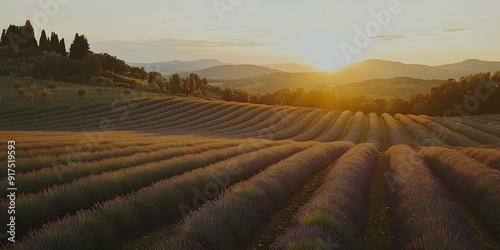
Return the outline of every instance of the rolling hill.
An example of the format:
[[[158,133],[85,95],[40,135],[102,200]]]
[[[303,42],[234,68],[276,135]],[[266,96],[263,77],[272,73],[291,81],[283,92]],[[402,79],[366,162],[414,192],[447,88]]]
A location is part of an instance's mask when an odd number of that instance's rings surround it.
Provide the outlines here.
[[[164,75],[169,75],[182,72],[188,72],[200,70],[223,65],[228,65],[227,63],[221,62],[215,59],[200,59],[202,60],[190,61],[181,61],[177,60],[164,62],[152,63],[129,63],[129,65],[137,67],[144,67],[146,71],[154,71],[162,73]]]
[[[398,62],[387,61],[374,59],[347,65],[341,68],[335,72],[335,82],[341,84],[346,83],[359,82],[376,78],[387,79],[397,77],[406,77],[422,79],[433,79],[446,80],[451,78],[456,79],[469,74],[474,74],[484,72],[494,72],[500,70],[500,62],[492,62],[476,60],[467,60],[459,63],[436,66],[430,66],[418,64],[406,64]]]
[[[433,223],[429,234],[443,233],[452,243],[465,249],[499,249],[500,232],[498,215],[500,168],[500,129],[494,125],[500,121],[500,115],[468,116],[455,123],[444,117],[381,114],[271,105],[250,104],[169,97],[125,99],[110,105],[100,103],[80,106],[58,106],[29,109],[0,110],[0,138],[8,138],[9,159],[17,152],[15,162],[15,181],[9,180],[12,171],[4,171],[0,183],[3,197],[16,196],[15,203],[1,202],[0,206],[6,212],[13,203],[19,211],[30,216],[0,217],[0,223],[7,225],[15,219],[16,234],[21,240],[12,243],[0,239],[2,249],[235,249],[217,246],[247,246],[251,249],[284,249],[290,245],[313,240],[324,242],[334,239],[339,249],[361,249],[365,238],[367,243],[385,241],[408,238],[429,227],[429,218],[445,218],[444,222]],[[427,242],[410,241],[397,244],[404,247],[381,247],[376,249],[427,249]],[[350,230],[351,241],[342,241],[343,234],[324,227],[324,221],[337,228]],[[8,190],[14,184],[22,188],[15,192]],[[472,212],[465,214],[461,208],[470,208]],[[298,249],[316,249],[316,241],[310,247]],[[476,240],[481,233],[489,237]],[[305,223],[295,223],[295,218],[302,219]],[[117,114],[116,104],[123,111]],[[468,221],[477,226],[468,228]],[[481,203],[475,202],[481,193]]]
[[[274,69],[286,72],[293,73],[301,73],[314,72],[318,72],[322,71],[313,66],[309,65],[295,63],[291,62],[293,63],[283,64],[272,64],[260,65],[267,68]]]
[[[372,85],[376,88],[376,82],[382,79],[403,78],[399,81],[406,79],[417,79],[428,80],[434,84],[440,80],[454,79],[458,79],[463,76],[483,72],[494,72],[500,69],[500,62],[490,62],[475,60],[470,60],[459,63],[439,66],[431,66],[415,64],[409,64],[380,60],[370,60],[357,63],[349,64],[332,73],[321,72],[307,73],[282,73],[242,79],[221,81],[212,81],[212,83],[221,86],[239,88],[254,92],[273,92],[280,89],[295,89],[299,88],[312,89],[318,88],[318,85],[328,85],[331,87],[377,79]],[[403,85],[414,85],[413,80]]]
[[[184,72],[179,75],[184,76],[191,74],[189,73],[194,73],[198,75],[202,78],[213,79],[239,79],[251,77],[267,75],[277,73],[281,73],[281,71],[264,67],[253,65],[223,65],[221,66],[217,66],[206,69],[190,72]]]
[[[338,85],[328,84],[333,78],[333,74],[323,73],[278,73],[264,76],[245,78],[246,79],[220,81],[214,80],[210,84],[224,88],[229,87],[243,89],[250,92],[261,93],[274,92],[283,89],[294,89],[303,88],[307,90],[320,89],[331,90],[335,92],[340,96],[350,97],[363,96],[375,98],[390,98],[401,97],[406,98],[416,93],[428,93],[431,88],[440,84],[443,80],[426,80],[407,77],[398,77],[387,79],[372,79],[360,82]]]
[[[250,66],[243,64],[238,64],[222,62],[218,60],[214,59],[199,59],[201,60],[189,61],[180,61],[178,60],[154,63],[129,63],[130,66],[139,67],[144,67],[146,71],[154,71],[162,73],[164,75],[171,75],[177,73],[181,73],[185,74],[190,73],[194,73],[201,70],[208,69],[218,66]],[[291,62],[291,63],[276,64],[256,65],[251,65],[290,73],[313,72],[319,72],[320,70],[313,66]]]
[[[377,84],[386,85],[387,81],[381,80],[398,78],[398,84],[390,86],[396,88],[412,86],[417,92],[426,92],[433,86],[437,85],[440,80],[457,79],[465,75],[483,72],[494,72],[500,69],[500,62],[492,62],[473,59],[451,64],[432,66],[417,64],[409,64],[375,59],[347,65],[333,72],[322,72],[313,66],[295,63],[258,65],[241,65],[225,63],[214,59],[204,59],[195,61],[174,61],[158,63],[144,64],[131,63],[132,66],[146,67],[145,70],[158,71],[165,75],[170,75],[176,73],[186,76],[193,72],[201,77],[209,79],[211,84],[221,87],[241,88],[247,91],[261,93],[272,92],[282,89],[296,89],[300,88],[315,89],[319,86],[331,88],[335,86],[375,80],[369,84],[365,84],[360,92],[375,91],[377,87],[386,88]],[[424,86],[415,85],[415,79],[422,79]],[[374,96],[383,96],[378,93],[370,93]],[[397,94],[409,95],[407,92]],[[358,90],[362,86],[357,85]]]
[[[483,72],[494,72],[500,70],[500,62],[496,62],[484,61],[474,59],[470,59],[462,62],[451,64],[449,64],[438,66],[433,67],[436,68],[447,70],[459,71],[476,73]]]
[[[442,69],[425,65],[413,64],[406,64],[398,62],[394,62],[381,60],[368,60],[359,63],[355,63],[344,66],[337,71],[334,78],[336,83],[342,84],[347,83],[358,82],[378,78],[387,79],[397,77],[407,77],[423,79],[441,79],[458,78],[469,73],[464,71]]]

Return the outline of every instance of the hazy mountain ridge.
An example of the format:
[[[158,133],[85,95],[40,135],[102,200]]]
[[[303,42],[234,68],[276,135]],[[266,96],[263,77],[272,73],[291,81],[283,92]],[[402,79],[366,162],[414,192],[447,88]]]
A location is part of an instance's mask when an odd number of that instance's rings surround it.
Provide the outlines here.
[[[189,61],[180,61],[178,60],[154,63],[136,63],[130,62],[129,65],[137,67],[144,67],[146,71],[154,71],[159,72],[166,76],[171,75],[177,73],[187,74],[188,73],[195,73],[195,71],[207,70],[214,67],[221,66],[236,66],[249,65],[247,64],[239,64],[222,62],[218,60],[214,59],[199,59],[201,60]],[[250,64],[254,66],[262,67],[273,70],[286,72],[290,73],[309,72],[318,72],[322,70],[320,70],[313,66],[291,62],[291,63],[276,64],[256,65]],[[208,74],[212,74],[208,72],[210,71],[205,71]],[[239,79],[244,77],[238,77]]]
[[[409,78],[427,80],[437,80],[458,79],[463,76],[483,72],[494,72],[500,69],[500,62],[492,62],[473,59],[464,61],[458,63],[433,66],[418,64],[412,64],[374,59],[347,65],[333,72],[322,72],[312,66],[294,63],[284,64],[272,64],[260,66],[256,65],[247,65],[229,64],[213,59],[204,59],[184,62],[180,61],[174,61],[155,64],[142,64],[150,66],[150,70],[159,71],[165,75],[179,73],[184,76],[194,73],[203,78],[211,79],[211,83],[221,87],[228,87],[239,88],[253,92],[272,92],[282,89],[295,89],[300,88],[313,89],[320,85],[326,85],[334,86],[352,83],[358,83],[374,79]],[[139,64],[131,64],[135,66],[142,66]],[[410,85],[414,84],[412,79]]]
[[[190,72],[183,72],[179,74],[182,76],[186,76],[192,73],[196,74],[203,78],[212,79],[225,79],[230,80],[246,78],[258,76],[262,76],[277,73],[282,73],[282,71],[254,65],[220,65],[222,66],[217,66],[206,69]]]
[[[282,71],[292,73],[301,73],[316,72],[320,72],[321,70],[315,67],[310,65],[300,64],[292,62],[293,63],[281,64],[272,64],[260,65],[260,66],[268,68]]]
[[[480,72],[484,71],[489,72],[494,72],[500,70],[500,62],[488,61],[483,61],[475,59],[472,59],[468,60],[457,63],[435,66],[433,67],[448,70],[460,71],[473,72]]]
[[[176,73],[196,71],[211,68],[217,66],[226,65],[230,65],[230,64],[219,61],[215,59],[199,59],[201,60],[189,61],[181,61],[177,60],[164,62],[152,63],[129,63],[129,65],[137,67],[144,67],[146,71],[155,71],[163,74],[164,75],[171,75]]]
[[[351,83],[358,83],[374,79],[410,78],[414,79],[429,80],[435,83],[443,80],[452,79],[458,79],[466,75],[484,72],[494,72],[500,70],[500,62],[489,62],[477,60],[469,60],[455,64],[451,64],[438,66],[431,66],[416,64],[409,64],[380,60],[370,60],[362,62],[347,65],[332,73],[319,72],[313,73],[286,73],[276,74],[237,80],[220,82],[222,86],[240,88],[254,92],[272,92],[281,89],[295,89],[299,88],[312,89],[317,88],[318,84],[334,86],[343,85]],[[414,80],[411,80],[409,84],[414,86]]]

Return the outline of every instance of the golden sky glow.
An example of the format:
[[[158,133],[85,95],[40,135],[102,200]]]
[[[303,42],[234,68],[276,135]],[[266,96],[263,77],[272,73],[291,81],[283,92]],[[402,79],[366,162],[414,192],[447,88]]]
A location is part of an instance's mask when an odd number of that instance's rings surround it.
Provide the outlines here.
[[[380,59],[432,65],[451,63],[473,58],[485,60],[500,61],[499,45],[500,2],[496,0],[468,1],[464,0],[443,0],[439,1],[421,0],[354,1],[334,0],[277,0],[273,1],[255,0],[165,0],[131,1],[64,0],[18,1],[0,0],[0,26],[5,29],[10,24],[23,24],[25,19],[31,19],[37,32],[37,40],[42,28],[49,32],[54,31],[66,39],[68,48],[76,32],[87,35],[93,51],[110,53],[129,62],[153,62],[175,60],[193,60],[205,58],[213,58],[226,62],[262,64],[294,62],[310,64],[329,71],[349,63],[341,49],[343,43],[355,46],[356,27],[365,32],[367,25],[376,20],[372,14],[390,10],[388,6],[397,6],[398,14],[393,14],[385,26],[380,24],[380,30],[373,29],[369,45],[356,51],[351,58],[353,62],[371,59]]]

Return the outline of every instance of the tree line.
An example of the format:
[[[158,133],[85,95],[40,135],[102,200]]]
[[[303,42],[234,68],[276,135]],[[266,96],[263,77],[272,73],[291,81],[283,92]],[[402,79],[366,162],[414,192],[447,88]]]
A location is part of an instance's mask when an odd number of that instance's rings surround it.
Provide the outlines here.
[[[149,85],[156,85],[162,91],[167,91],[171,93],[197,97],[206,97],[205,92],[211,90],[213,87],[208,84],[208,80],[205,78],[201,78],[196,74],[191,73],[191,74],[183,78],[177,73],[172,75],[167,79],[160,73],[154,71],[149,73],[148,80]]]
[[[24,25],[20,26],[11,25],[2,31],[2,35],[0,39],[0,75],[12,75],[22,77],[30,76],[45,79],[52,78],[56,80],[80,83],[87,83],[90,78],[98,76],[108,77],[114,81],[130,87],[140,86],[149,74],[142,68],[132,67],[126,64],[125,61],[119,59],[106,53],[95,53],[90,50],[90,45],[87,38],[83,35],[76,33],[68,53],[64,38],[60,39],[57,33],[53,32],[48,37],[45,30],[42,31],[38,42],[35,37],[35,32],[29,20]]]
[[[42,30],[38,43],[35,37],[35,32],[31,23],[28,19],[25,24],[21,26],[11,25],[7,29],[3,29],[0,41],[0,47],[10,47],[16,51],[22,50],[36,50],[50,52],[48,53],[54,52],[63,56],[69,55],[67,54],[64,38],[60,40],[58,36],[55,32],[52,32],[50,38],[46,34],[45,30]],[[84,35],[79,35],[77,33],[72,44],[71,44],[69,56],[72,59],[83,59],[87,54],[91,53],[88,41]]]
[[[79,83],[89,83],[94,85],[122,87],[126,88],[145,87],[149,89],[183,95],[205,97],[205,90],[210,88],[207,79],[201,79],[197,74],[192,74],[183,78],[176,74],[167,79],[158,72],[146,72],[144,68],[132,67],[122,60],[107,53],[95,53],[91,51],[89,41],[84,35],[76,34],[68,52],[67,53],[64,38],[60,40],[57,33],[53,32],[48,37],[45,30],[42,30],[39,40],[35,39],[35,32],[29,20],[24,25],[20,26],[11,25],[2,31],[0,42],[0,75],[12,75],[22,77],[31,77]]]
[[[283,105],[320,108],[340,110],[351,110],[378,113],[402,114],[457,115],[496,113],[500,112],[500,71],[493,74],[489,73],[483,73],[465,76],[458,80],[450,79],[435,87],[427,94],[414,94],[409,99],[395,98],[389,100],[363,97],[343,97],[330,90],[317,90],[307,91],[303,89],[293,90],[286,89],[264,94],[250,93],[243,90],[230,88],[222,89],[209,85],[207,79],[201,79],[197,74],[191,74],[185,77],[175,74],[167,78],[157,72],[146,72],[144,68],[131,67],[124,61],[106,53],[95,53],[91,51],[88,39],[83,35],[76,33],[68,54],[64,41],[53,31],[49,38],[43,29],[38,43],[35,37],[35,32],[30,22],[26,21],[25,25],[21,26],[10,25],[7,29],[2,31],[0,42],[0,75],[12,75],[22,77],[32,76],[36,78],[49,79],[80,83],[88,83],[99,86],[104,85],[128,88],[141,87],[146,87],[151,90],[189,96],[206,97],[209,92],[215,97],[228,101],[244,102],[273,105]]]

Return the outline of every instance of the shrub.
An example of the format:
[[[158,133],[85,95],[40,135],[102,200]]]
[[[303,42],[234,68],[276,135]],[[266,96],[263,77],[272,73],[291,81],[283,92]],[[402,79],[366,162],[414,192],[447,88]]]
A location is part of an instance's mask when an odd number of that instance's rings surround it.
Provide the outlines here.
[[[89,84],[99,86],[113,86],[114,84],[113,80],[109,78],[101,76],[94,76],[96,77],[91,77],[89,80]]]
[[[55,89],[57,87],[57,83],[51,78],[50,79],[45,81],[44,84],[44,88],[53,89]]]
[[[29,84],[28,90],[31,92],[32,92],[36,91],[38,87],[36,83],[33,83]]]
[[[47,102],[48,101],[51,99],[52,92],[50,88],[45,88],[43,89],[42,89],[40,93],[41,93],[41,94],[44,98]]]
[[[20,86],[17,90],[17,93],[22,96],[20,97],[22,98],[27,94],[27,90],[25,88],[21,87]]]
[[[34,94],[32,92],[28,92],[25,94],[25,98],[31,101],[35,100],[34,99]]]
[[[87,89],[85,87],[81,87],[77,92],[81,99],[82,101],[83,99],[83,97],[87,95]]]
[[[101,73],[103,76],[108,78],[117,83],[119,83],[122,85],[127,85],[124,87],[129,87],[140,86],[142,85],[142,81],[135,79],[119,75],[106,71],[105,71]]]
[[[197,97],[201,98],[205,97],[205,95],[202,90],[198,89],[197,89],[191,94],[193,97]]]
[[[18,81],[16,80],[14,85],[14,89],[16,89],[16,90],[22,87],[22,84]]]
[[[23,83],[26,85],[31,86],[33,84],[37,85],[36,84],[36,80],[31,76],[27,76],[23,79]]]

